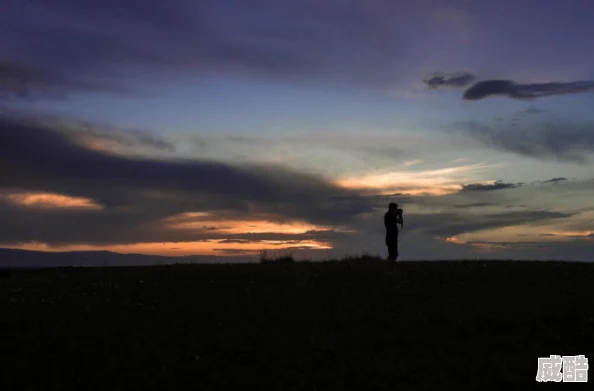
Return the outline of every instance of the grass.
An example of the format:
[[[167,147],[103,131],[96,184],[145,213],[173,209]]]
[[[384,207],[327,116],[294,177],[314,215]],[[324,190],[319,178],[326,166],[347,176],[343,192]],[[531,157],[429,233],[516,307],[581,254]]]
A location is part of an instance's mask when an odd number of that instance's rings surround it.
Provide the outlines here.
[[[65,268],[38,270],[19,270],[0,280],[0,349],[0,390],[217,390],[226,389],[287,390],[375,390],[500,389],[504,385],[543,386],[535,381],[538,356],[583,354],[594,358],[594,264],[549,262],[400,262],[394,275],[385,273],[378,259],[370,255],[365,262],[356,257],[339,262],[266,262],[262,264],[216,265],[183,265],[124,268]]]
[[[260,263],[264,264],[269,263],[277,263],[275,264],[284,263],[292,263],[296,261],[293,256],[293,252],[289,250],[282,250],[275,252],[268,250],[264,250],[260,252]]]

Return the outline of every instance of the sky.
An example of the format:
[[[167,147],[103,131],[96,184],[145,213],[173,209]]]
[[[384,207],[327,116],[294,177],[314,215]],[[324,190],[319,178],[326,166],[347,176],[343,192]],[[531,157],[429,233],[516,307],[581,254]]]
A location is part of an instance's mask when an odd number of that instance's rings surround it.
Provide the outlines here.
[[[400,259],[546,259],[591,260],[594,249],[594,55],[591,49],[593,3],[588,0],[515,1],[365,0],[167,0],[3,0],[0,23],[0,247],[47,251],[98,250],[157,255],[257,256],[263,250],[316,259],[367,253],[387,256],[383,215],[392,201],[404,209],[404,228],[400,236]]]

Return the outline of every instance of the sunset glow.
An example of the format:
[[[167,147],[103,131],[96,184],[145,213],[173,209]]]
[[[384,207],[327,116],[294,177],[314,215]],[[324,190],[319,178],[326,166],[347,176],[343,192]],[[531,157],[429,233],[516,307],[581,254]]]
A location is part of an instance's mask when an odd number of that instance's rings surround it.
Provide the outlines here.
[[[472,232],[446,238],[446,242],[477,247],[501,248],[503,242],[509,246],[518,245],[534,245],[540,243],[566,243],[575,240],[591,240],[594,231],[559,231],[558,227],[548,226],[537,227],[515,226],[508,226],[499,228]]]
[[[593,236],[594,235],[594,231],[567,231],[563,232],[557,231],[553,231],[549,233],[554,236],[569,237],[567,238],[574,237],[584,237],[584,238]]]
[[[446,243],[451,243],[459,245],[467,245],[478,251],[491,251],[499,249],[503,249],[507,247],[499,243],[495,243],[481,242],[477,243],[467,242],[459,239],[458,237],[453,236],[445,239]]]
[[[252,254],[269,247],[330,249],[338,256],[366,253],[389,256],[383,217],[391,203],[399,205],[404,217],[399,258],[411,259],[455,259],[475,256],[591,260],[594,253],[594,73],[594,54],[589,37],[594,36],[594,2],[492,1],[424,1],[348,0],[342,1],[198,0],[141,1],[3,0],[0,22],[0,247],[24,246],[47,250],[80,248],[154,254]]]
[[[377,189],[379,194],[386,195],[396,193],[402,193],[412,195],[445,195],[454,193],[458,191],[462,188],[461,183],[476,181],[474,173],[485,171],[500,166],[498,165],[476,164],[470,165],[432,170],[418,171],[396,171],[378,174],[372,174],[360,177],[342,179],[337,181],[337,184],[346,188],[361,189]]]
[[[279,223],[266,220],[244,220],[222,219],[216,220],[212,219],[213,215],[205,212],[190,212],[166,219],[165,222],[171,229],[203,231],[214,231],[221,234],[238,234],[245,233],[249,234],[258,233],[300,234],[310,231],[321,231],[333,229],[332,227],[315,225],[304,222]]]
[[[30,243],[13,245],[7,247],[17,249],[53,252],[74,251],[110,251],[120,253],[127,253],[151,255],[174,256],[205,255],[253,255],[265,250],[270,250],[274,251],[290,249],[301,250],[326,250],[334,248],[327,243],[311,240],[281,241],[264,241],[224,243],[220,238],[194,242],[170,242],[148,243],[139,243],[116,245],[85,245],[49,246],[43,243]]]
[[[34,208],[45,208],[76,209],[85,209],[98,210],[104,208],[90,199],[82,197],[73,197],[64,195],[48,193],[10,193],[4,196],[0,195],[0,198],[5,198],[10,202],[16,205]]]

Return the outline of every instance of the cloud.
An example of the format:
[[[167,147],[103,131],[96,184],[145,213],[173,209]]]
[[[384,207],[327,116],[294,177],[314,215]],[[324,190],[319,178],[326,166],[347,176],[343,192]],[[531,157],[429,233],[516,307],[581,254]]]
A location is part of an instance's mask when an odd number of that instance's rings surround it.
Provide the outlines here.
[[[187,76],[209,77],[227,74],[238,75],[249,74],[271,79],[304,77],[327,82],[334,80],[380,85],[387,80],[395,80],[397,73],[393,71],[403,60],[403,44],[394,19],[400,15],[396,7],[385,7],[383,14],[377,11],[376,6],[357,0],[330,3],[308,0],[297,2],[273,2],[266,0],[239,2],[235,0],[204,0],[197,2],[174,0],[165,3],[155,0],[139,1],[93,0],[82,2],[71,0],[50,1],[38,0],[5,0],[0,18],[0,45],[4,57],[0,59],[0,89],[16,94],[28,94],[41,88],[64,91],[94,89],[109,91],[133,90],[148,80],[169,80]]]
[[[200,248],[239,249],[250,250],[265,247],[293,247],[297,249],[331,246],[344,253],[384,251],[382,216],[391,200],[401,204],[405,208],[407,253],[416,256],[470,256],[472,249],[443,241],[449,236],[511,225],[543,224],[564,219],[575,219],[574,224],[588,222],[578,214],[581,204],[574,198],[567,202],[566,189],[589,200],[593,182],[572,180],[561,186],[543,183],[532,186],[548,186],[547,192],[525,185],[506,192],[490,191],[460,191],[444,196],[385,195],[340,187],[325,178],[273,165],[257,164],[228,164],[207,160],[154,159],[126,156],[90,148],[76,138],[74,131],[65,131],[55,123],[3,116],[0,122],[0,194],[50,194],[52,203],[25,202],[23,197],[0,197],[0,245],[22,248],[37,248],[35,243],[42,243],[41,249],[119,249],[123,252],[137,252],[143,248],[153,254],[190,252]],[[504,205],[523,203],[529,198],[531,208],[505,209]],[[476,208],[484,206],[487,213],[478,217]],[[101,207],[65,207],[80,204],[97,205]],[[575,208],[570,210],[550,210],[552,204],[556,208]],[[467,204],[471,209],[454,207]]]
[[[414,160],[406,161],[402,163],[403,166],[408,167],[415,165],[418,165],[423,163],[425,161],[420,159],[416,159]]]
[[[0,191],[0,200],[11,203],[16,206],[31,208],[46,208],[50,209],[63,208],[86,209],[100,209],[103,207],[94,203],[91,199],[79,197],[69,197],[57,194],[37,193],[29,193],[7,192],[4,193]]]
[[[563,237],[559,235],[543,233],[538,235],[515,235],[512,240],[498,239],[485,240],[477,239],[466,239],[462,240],[455,237],[452,239],[458,243],[468,247],[474,247],[479,251],[511,259],[526,259],[561,260],[592,261],[591,255],[594,248],[594,241],[590,238],[582,236],[567,236]],[[517,241],[517,236],[523,236],[522,240]]]
[[[102,144],[110,144],[117,148],[123,149],[132,148],[148,148],[158,150],[174,152],[176,146],[171,142],[164,139],[158,136],[142,130],[120,130],[116,131],[112,130],[100,130],[86,129],[75,136],[81,137],[80,143],[90,143],[91,145]]]
[[[454,207],[457,208],[464,208],[462,209],[473,208],[484,207],[495,206],[496,204],[484,202],[479,202],[477,203],[455,204]]]
[[[338,181],[341,186],[363,190],[368,189],[385,194],[404,193],[413,195],[426,194],[446,194],[456,192],[460,190],[460,183],[471,178],[476,172],[485,171],[497,167],[497,165],[481,164],[468,165],[426,170],[414,171],[386,171],[375,174],[370,174],[360,177],[345,178]]]
[[[39,90],[40,84],[44,84],[46,81],[44,76],[22,64],[0,58],[0,92],[9,92],[22,97],[30,94],[32,90]]]
[[[500,181],[496,181],[491,184],[486,184],[476,183],[472,184],[462,185],[462,191],[489,191],[505,189],[515,188],[519,186],[519,184],[507,183]]]
[[[206,160],[174,160],[127,157],[89,148],[78,143],[70,132],[62,132],[36,121],[5,117],[0,117],[0,191],[19,194],[49,194],[58,201],[83,199],[92,205],[101,205],[101,208],[43,208],[15,207],[12,198],[0,198],[0,242],[37,241],[51,243],[126,243],[160,241],[196,240],[197,236],[207,238],[221,238],[218,230],[203,230],[197,233],[191,230],[173,230],[167,224],[168,218],[190,212],[212,212],[214,220],[268,220],[280,225],[298,220],[311,222],[310,227],[347,224],[357,214],[371,211],[372,207],[356,192],[341,188],[318,176],[302,173],[275,165],[245,164],[238,166]],[[311,233],[300,236],[312,238]],[[233,238],[228,233],[223,238]]]
[[[251,254],[254,255],[258,254],[261,250],[251,250],[241,249],[221,248],[215,248],[215,251],[225,255],[230,255],[243,256]]]
[[[536,107],[529,107],[525,109],[520,111],[520,114],[540,114],[547,113],[547,110],[540,109]]]
[[[584,164],[588,163],[590,154],[594,151],[594,123],[567,120],[545,115],[540,115],[535,117],[518,116],[505,120],[497,121],[492,124],[473,121],[460,122],[453,125],[453,129],[467,134],[483,144],[497,149],[512,152],[523,156],[545,160],[550,160]]]
[[[184,148],[196,153],[214,158],[224,156],[226,161],[240,161],[257,159],[264,162],[276,163],[280,158],[284,162],[288,162],[298,164],[310,170],[319,171],[319,166],[326,166],[327,170],[341,171],[351,163],[357,163],[364,160],[381,168],[416,154],[415,144],[428,140],[415,138],[405,140],[397,135],[391,136],[370,134],[363,138],[356,135],[313,135],[306,137],[281,135],[264,137],[260,136],[204,136],[190,135],[184,139]],[[335,164],[339,159],[342,164]]]
[[[515,211],[485,214],[479,218],[475,215],[471,214],[441,213],[406,216],[408,221],[407,230],[440,236],[445,238],[472,232],[518,225],[526,225],[545,222],[552,220],[569,218],[576,215],[576,213],[568,212],[561,212],[542,210],[531,210],[527,211]]]
[[[446,87],[453,87],[457,88],[464,87],[472,83],[476,78],[474,75],[468,72],[446,73],[439,72],[428,76],[422,81],[427,84],[429,88],[433,89],[437,88]]]
[[[219,240],[218,243],[249,243],[250,241],[251,240],[243,239],[225,239],[223,240]]]
[[[590,179],[576,179],[564,182],[562,187],[553,184],[557,182],[532,181],[506,191],[464,191],[441,197],[426,197],[420,202],[413,201],[415,207],[405,206],[406,218],[405,226],[414,232],[446,238],[455,237],[472,248],[472,241],[501,242],[509,242],[509,247],[518,247],[513,243],[524,240],[521,236],[529,236],[533,238],[528,240],[543,241],[537,234],[559,232],[578,234],[583,237],[584,233],[591,233],[593,213],[589,196],[594,188],[594,181]],[[503,250],[492,249],[497,257],[504,254]],[[541,253],[533,252],[535,258],[542,258]],[[472,209],[471,204],[476,204],[482,209]]]
[[[549,96],[587,92],[594,90],[594,81],[557,82],[545,83],[520,84],[510,80],[485,80],[477,83],[466,90],[463,96],[463,100],[480,100],[495,95],[501,95],[516,99],[534,99]]]
[[[114,156],[80,146],[63,134],[30,121],[22,122],[0,117],[0,129],[2,160],[10,162],[14,170],[30,175],[21,177],[3,176],[1,183],[5,185],[24,186],[32,176],[46,182],[53,178],[66,178],[85,183],[103,183],[107,185],[133,186],[146,189],[162,189],[213,192],[219,194],[232,194],[240,190],[245,197],[275,198],[286,191],[305,195],[309,189],[330,191],[338,189],[313,176],[294,173],[281,168],[269,167],[236,167],[222,163],[182,160],[174,161],[145,160]]]
[[[64,134],[71,140],[76,143],[94,150],[127,155],[147,155],[151,153],[174,153],[176,149],[175,144],[171,141],[150,131],[138,129],[121,129],[108,126],[100,126],[84,121],[73,119],[66,120],[62,118],[51,117],[47,117],[42,121],[45,125],[54,129],[58,132]]]
[[[567,178],[563,177],[556,177],[558,178],[553,178],[549,180],[543,181],[543,183],[557,183],[565,181],[567,181]]]
[[[0,57],[0,98],[15,98],[22,99],[41,98],[62,99],[71,91],[104,91],[123,92],[122,88],[116,84],[99,83],[89,79],[80,78],[78,80],[72,77],[66,72],[62,75],[51,70],[42,68],[33,60],[30,64],[17,59],[4,58]],[[4,49],[2,40],[0,37],[0,49]],[[2,27],[0,27],[0,34],[2,31]],[[2,15],[0,15],[1,22]]]

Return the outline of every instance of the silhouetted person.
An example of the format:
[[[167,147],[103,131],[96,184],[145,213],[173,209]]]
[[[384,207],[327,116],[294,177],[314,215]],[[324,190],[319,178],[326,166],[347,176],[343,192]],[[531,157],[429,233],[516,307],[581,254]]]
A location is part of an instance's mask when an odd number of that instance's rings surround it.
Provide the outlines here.
[[[399,255],[398,250],[398,235],[399,233],[398,224],[403,224],[402,209],[398,209],[398,205],[394,203],[390,203],[388,211],[384,217],[384,224],[386,228],[386,239],[385,239],[389,255],[387,260],[391,263],[395,263]]]

